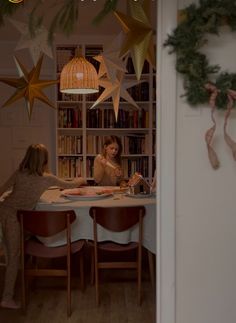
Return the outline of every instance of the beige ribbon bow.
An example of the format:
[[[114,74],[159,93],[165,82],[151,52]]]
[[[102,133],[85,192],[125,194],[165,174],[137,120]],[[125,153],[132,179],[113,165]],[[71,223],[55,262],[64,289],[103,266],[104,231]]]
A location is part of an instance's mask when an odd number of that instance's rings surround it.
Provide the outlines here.
[[[208,83],[205,85],[205,88],[211,93],[209,101],[209,104],[211,108],[211,117],[213,124],[213,126],[209,129],[207,131],[205,135],[205,139],[207,146],[209,160],[213,169],[218,169],[220,165],[219,160],[215,151],[212,146],[213,135],[214,135],[216,128],[216,122],[214,116],[214,112],[216,107],[215,103],[217,95],[218,95],[219,91],[215,85]]]

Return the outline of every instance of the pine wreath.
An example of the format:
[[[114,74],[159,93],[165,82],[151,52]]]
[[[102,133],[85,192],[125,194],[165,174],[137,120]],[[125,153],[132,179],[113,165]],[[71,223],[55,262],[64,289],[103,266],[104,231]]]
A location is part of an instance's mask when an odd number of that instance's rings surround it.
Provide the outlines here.
[[[176,53],[176,71],[182,74],[186,100],[191,106],[195,106],[199,104],[209,103],[212,109],[212,120],[214,124],[206,133],[205,138],[207,145],[209,158],[212,166],[216,170],[219,166],[219,162],[216,154],[212,147],[211,142],[215,131],[216,125],[213,113],[216,108],[226,110],[224,129],[224,136],[225,140],[231,149],[235,160],[236,160],[236,144],[229,136],[226,131],[227,120],[229,116],[231,109],[235,108],[236,96],[236,73],[230,73],[226,71],[221,72],[220,65],[211,65],[206,57],[200,50],[202,46],[206,44],[207,41],[205,37],[206,34],[212,34],[219,35],[220,26],[227,25],[233,33],[236,29],[236,0],[200,0],[198,5],[192,4],[181,11],[179,24],[167,38],[164,45],[171,47],[170,53]]]

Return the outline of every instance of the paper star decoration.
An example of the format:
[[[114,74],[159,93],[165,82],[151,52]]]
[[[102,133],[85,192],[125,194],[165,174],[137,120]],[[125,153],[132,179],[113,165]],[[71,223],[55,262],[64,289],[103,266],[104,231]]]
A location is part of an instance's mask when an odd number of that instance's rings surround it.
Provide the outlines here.
[[[58,80],[39,80],[39,76],[43,59],[43,55],[42,54],[39,60],[38,59],[37,65],[32,68],[30,72],[27,72],[26,68],[21,64],[19,60],[15,57],[14,58],[18,72],[20,77],[18,78],[0,78],[0,81],[9,85],[16,88],[15,93],[4,103],[2,107],[7,106],[22,98],[25,98],[29,119],[31,118],[34,102],[35,98],[54,108],[56,107],[53,104],[42,91],[42,89],[48,86],[58,83]]]
[[[143,0],[143,6],[140,2],[132,1],[129,2],[130,14],[132,16],[128,16],[118,11],[113,12],[120,23],[126,35],[123,45],[121,49],[120,56],[122,56],[130,51],[137,79],[140,80],[141,75],[145,59],[155,68],[155,59],[153,37],[154,32],[148,18],[148,12],[149,0]]]
[[[117,37],[115,37],[111,43],[107,46],[104,46],[104,50],[101,54],[94,57],[92,57],[100,63],[98,74],[99,79],[100,78],[106,74],[108,78],[114,81],[115,80],[117,71],[121,71],[125,72],[127,71],[126,67],[126,63],[118,56],[120,56],[120,52],[121,42],[123,38],[123,36],[121,32]]]
[[[29,30],[28,25],[19,21],[11,20],[13,19],[8,19],[20,32],[21,33],[21,37],[17,44],[15,48],[15,50],[19,50],[21,49],[28,48],[34,64],[36,64],[41,54],[42,53],[46,54],[48,57],[53,58],[53,54],[52,49],[49,44],[48,41],[48,33],[47,29],[43,26],[38,27],[35,32],[35,37],[31,37]]]
[[[99,79],[99,85],[105,89],[99,97],[94,103],[90,109],[92,109],[100,103],[104,101],[110,97],[112,98],[116,121],[117,121],[120,98],[121,97],[134,106],[139,109],[138,105],[136,103],[127,90],[127,89],[136,85],[140,83],[139,81],[135,80],[127,80],[123,81],[125,73],[122,71],[118,71],[115,80],[114,80],[107,78],[103,78]],[[127,57],[125,61],[127,62]]]

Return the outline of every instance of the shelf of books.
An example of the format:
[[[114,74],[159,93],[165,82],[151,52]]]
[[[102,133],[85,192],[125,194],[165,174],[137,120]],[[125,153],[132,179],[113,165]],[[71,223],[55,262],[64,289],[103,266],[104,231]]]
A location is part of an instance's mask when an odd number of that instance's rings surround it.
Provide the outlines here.
[[[138,109],[126,101],[121,98],[119,108],[118,117],[116,121],[111,98],[91,109],[94,102],[104,90],[101,87],[99,93],[84,95],[74,95],[62,94],[57,88],[57,159],[57,175],[63,178],[71,178],[79,176],[83,176],[89,181],[93,182],[93,165],[95,156],[99,153],[101,153],[105,137],[112,134],[119,136],[122,142],[123,149],[122,156],[122,168],[126,179],[130,178],[136,171],[141,173],[145,178],[151,181],[155,170],[156,119],[155,74],[149,66],[147,62],[145,62],[140,83],[128,89],[129,93],[136,102],[139,108]],[[58,45],[56,48],[56,54],[57,62],[56,66],[58,76],[66,63],[74,56],[77,45]],[[81,45],[84,56],[95,66],[98,71],[99,63],[93,57],[102,52],[102,45]],[[135,79],[134,69],[130,57],[128,60],[126,77]]]

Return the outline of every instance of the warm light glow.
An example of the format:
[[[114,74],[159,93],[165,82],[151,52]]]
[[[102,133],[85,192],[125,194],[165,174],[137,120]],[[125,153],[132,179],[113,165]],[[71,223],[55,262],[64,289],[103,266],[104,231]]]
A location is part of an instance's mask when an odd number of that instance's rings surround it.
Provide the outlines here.
[[[60,78],[60,92],[64,93],[73,94],[85,94],[94,93],[98,92],[98,76],[95,67],[88,61],[84,57],[80,55],[75,57],[64,66],[61,73]]]

